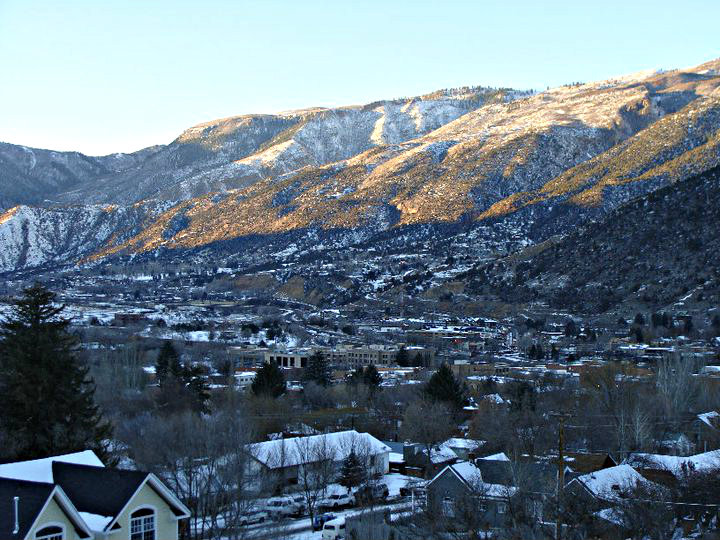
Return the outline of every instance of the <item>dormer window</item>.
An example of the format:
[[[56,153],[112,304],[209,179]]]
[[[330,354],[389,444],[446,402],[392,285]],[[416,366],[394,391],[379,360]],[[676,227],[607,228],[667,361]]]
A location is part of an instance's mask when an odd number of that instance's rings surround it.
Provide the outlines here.
[[[130,540],[156,540],[156,522],[154,509],[146,508],[142,508],[132,513],[130,517]]]
[[[35,540],[64,540],[64,532],[62,527],[53,525],[44,527],[36,531],[35,536]]]

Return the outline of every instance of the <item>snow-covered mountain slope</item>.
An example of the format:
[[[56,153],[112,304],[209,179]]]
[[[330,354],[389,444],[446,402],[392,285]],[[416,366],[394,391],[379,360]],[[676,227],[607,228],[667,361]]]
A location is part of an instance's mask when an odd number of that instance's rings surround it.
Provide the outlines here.
[[[76,263],[103,246],[121,243],[141,232],[145,222],[153,220],[156,213],[160,212],[167,203],[157,205],[139,204],[125,207],[93,205],[46,208],[42,207],[16,206],[0,215],[0,271],[16,270],[36,267],[48,264],[58,265]]]
[[[401,142],[429,132],[490,101],[502,100],[515,93],[478,88],[469,88],[461,91],[440,92],[432,95],[401,100],[383,101],[367,105],[329,109],[315,108],[270,115],[249,115],[229,118],[197,125],[183,132],[176,140],[133,168],[99,177],[57,197],[59,203],[111,203],[126,204],[149,198],[181,200],[219,191],[245,187],[261,179],[296,172],[305,166],[317,166],[349,158],[378,145]]]
[[[380,146],[346,159],[318,167],[306,167],[296,173],[266,178],[219,199],[208,196],[192,199],[168,211],[157,222],[127,244],[110,250],[143,251],[160,247],[190,248],[252,234],[277,234],[291,230],[369,227],[380,229],[401,225],[493,218],[518,210],[514,203],[562,203],[613,207],[630,197],[714,165],[718,155],[718,122],[720,77],[690,71],[655,74],[640,80],[627,79],[567,87],[509,102],[488,104],[423,136],[400,143]],[[180,211],[187,225],[172,237],[165,234],[164,224]]]
[[[188,129],[177,140],[110,174],[80,182],[54,198],[67,203],[120,203],[110,218],[100,219],[94,205],[83,211],[56,207],[5,214],[0,247],[11,245],[13,255],[5,258],[1,268],[7,270],[39,264],[129,254],[225,248],[238,239],[263,238],[258,250],[283,250],[287,239],[310,250],[371,241],[384,231],[435,224],[506,222],[508,231],[524,230],[532,242],[569,230],[586,219],[598,217],[634,197],[715,166],[720,158],[720,59],[695,68],[665,72],[646,72],[594,83],[569,85],[538,94],[472,88],[401,100],[379,102],[360,107],[303,110],[273,115],[252,115],[214,121]],[[73,226],[62,222],[75,219],[89,229],[117,225],[119,235],[84,232],[76,240]],[[23,252],[35,245],[44,245],[29,258]],[[23,220],[36,236],[27,236],[19,223]],[[176,201],[163,205],[152,200]]]
[[[98,157],[91,157],[75,152],[59,152],[32,148],[4,143],[0,143],[0,210],[9,208],[18,204],[42,204],[62,193],[102,176],[116,174],[135,167],[158,151],[160,147],[151,147],[132,154],[115,154]]]

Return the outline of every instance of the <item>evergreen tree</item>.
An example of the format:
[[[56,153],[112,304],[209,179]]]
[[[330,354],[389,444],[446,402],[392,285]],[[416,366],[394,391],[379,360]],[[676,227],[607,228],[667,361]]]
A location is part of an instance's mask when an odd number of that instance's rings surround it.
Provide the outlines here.
[[[575,320],[569,319],[566,324],[565,327],[564,332],[567,337],[572,337],[577,335],[577,327],[574,321]]]
[[[15,301],[12,313],[0,326],[0,430],[12,437],[13,447],[0,449],[0,460],[26,460],[90,449],[102,456],[106,456],[106,441],[111,435],[110,425],[102,420],[100,412],[94,402],[95,385],[88,375],[88,369],[80,363],[74,352],[77,340],[67,332],[70,321],[59,316],[65,307],[54,305],[55,295],[40,284],[24,290],[24,296]]]
[[[286,386],[284,376],[281,370],[275,362],[266,362],[257,372],[255,378],[251,386],[251,390],[255,396],[269,396],[275,398],[279,397],[285,392]]]
[[[379,389],[382,382],[382,378],[379,373],[376,367],[372,363],[365,368],[363,375],[363,381],[371,390],[375,390]]]
[[[551,358],[554,360],[558,360],[559,358],[559,351],[556,347],[555,344],[553,344],[551,350]]]
[[[399,348],[396,357],[396,361],[399,366],[406,367],[410,366],[410,358],[407,350],[404,345]]]
[[[349,491],[362,483],[364,475],[363,466],[360,460],[352,448],[347,458],[343,462],[339,482],[342,486],[346,487]]]
[[[450,367],[444,362],[432,376],[426,385],[424,390],[426,395],[431,399],[435,401],[445,402],[449,405],[457,409],[462,408],[466,403],[466,390],[464,386],[454,375]]]
[[[206,414],[210,412],[208,405],[210,397],[209,387],[205,376],[201,367],[196,365],[188,365],[183,366],[183,373],[182,380],[185,387],[190,391],[191,397],[191,406],[194,411],[202,414]]]
[[[331,375],[329,365],[323,354],[317,350],[309,358],[304,374],[304,380],[314,382],[321,386],[328,387],[331,380]]]
[[[156,380],[159,386],[161,385],[166,381],[169,374],[177,378],[181,373],[179,358],[178,354],[170,341],[164,341],[157,358],[155,367],[156,373]]]
[[[635,316],[634,321],[635,324],[641,326],[645,325],[645,318],[642,313],[637,312]]]

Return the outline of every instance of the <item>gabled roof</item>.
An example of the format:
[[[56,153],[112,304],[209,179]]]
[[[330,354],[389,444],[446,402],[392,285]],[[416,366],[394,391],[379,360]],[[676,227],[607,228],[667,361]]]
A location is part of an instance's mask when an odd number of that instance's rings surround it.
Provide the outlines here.
[[[24,539],[35,525],[38,518],[51,500],[55,500],[73,525],[79,537],[84,539],[93,537],[93,535],[61,488],[49,483],[35,482],[4,478],[0,478],[0,538],[15,539]],[[18,497],[18,522],[19,528],[17,534],[13,534],[15,525],[15,510],[14,497]]]
[[[581,474],[589,473],[617,465],[617,464],[608,453],[568,453],[566,459],[567,466],[571,468],[573,472]]]
[[[505,485],[511,485],[513,482],[513,470],[511,462],[507,461],[497,460],[478,459],[476,462],[477,467],[481,473],[484,480],[489,483]]]
[[[698,414],[697,417],[699,421],[716,430],[720,430],[720,414],[716,411],[709,411],[709,412]]]
[[[335,461],[345,460],[353,447],[357,453],[367,452],[372,455],[386,452],[390,452],[391,448],[367,433],[359,433],[354,430],[338,432],[311,436],[282,439],[252,444],[246,447],[252,457],[269,468],[279,468],[293,466],[308,462],[319,461],[320,455],[330,457]]]
[[[115,516],[119,513],[145,480],[148,474],[144,472],[123,470],[65,463],[56,461],[51,464],[54,482],[62,487],[79,511],[104,516]]]
[[[72,463],[92,466],[97,467],[104,467],[102,462],[92,450],[84,451],[40,459],[4,464],[0,464],[0,477],[11,478],[28,481],[38,482],[53,483],[52,464],[54,462]]]
[[[642,476],[629,465],[619,465],[574,478],[570,483],[578,483],[584,487],[588,492],[598,499],[609,500],[616,500],[624,491],[635,488],[639,485],[651,485],[651,483]]]
[[[458,478],[469,490],[480,494],[489,498],[505,498],[513,495],[517,489],[515,487],[489,482],[484,478],[479,468],[475,466],[472,462],[459,462],[445,467],[428,482],[427,487],[431,486],[437,479],[447,474],[452,474]]]

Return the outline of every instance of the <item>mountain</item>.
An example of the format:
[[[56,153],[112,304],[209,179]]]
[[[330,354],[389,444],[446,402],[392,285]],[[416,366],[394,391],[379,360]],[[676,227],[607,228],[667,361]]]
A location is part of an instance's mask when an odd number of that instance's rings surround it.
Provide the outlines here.
[[[473,88],[439,92],[422,97],[331,109],[311,109],[280,114],[235,117],[192,127],[169,145],[149,150],[142,157],[131,154],[117,171],[84,174],[52,192],[52,205],[32,209],[12,209],[0,217],[0,243],[9,247],[0,268],[10,270],[48,264],[122,256],[184,257],[186,253],[237,258],[238,267],[296,256],[382,241],[408,247],[425,238],[459,235],[472,240],[467,249],[477,257],[491,256],[511,245],[537,243],[569,231],[588,220],[598,220],[631,199],[716,166],[720,155],[720,59],[693,68],[661,72],[645,72],[594,83],[568,85],[541,93]],[[116,234],[99,234],[82,242],[63,236],[73,229],[62,224],[69,220],[94,222],[87,205],[110,205],[104,223],[122,223]],[[21,256],[37,243],[47,246],[34,260]],[[0,186],[7,186],[5,168],[0,168]],[[22,236],[23,227],[35,230],[35,237]],[[252,246],[252,258],[243,252]]]
[[[157,152],[161,147],[151,147],[132,154],[115,154],[99,157],[90,157],[77,152],[59,152],[32,148],[0,142],[0,209],[6,209],[19,204],[43,204],[59,195],[103,176],[117,174],[136,167]]]
[[[467,293],[512,303],[545,302],[551,306],[583,313],[598,313],[624,306],[626,313],[672,307],[703,304],[708,308],[716,308],[720,302],[720,264],[717,257],[720,243],[720,166],[702,173],[655,191],[621,206],[612,212],[602,221],[590,223],[573,231],[564,237],[543,243],[487,265],[477,266],[456,278],[465,283]]]
[[[95,158],[76,153],[61,153],[4,145],[0,158],[0,194],[8,193],[2,199],[26,204],[42,202],[46,199],[62,204],[129,204],[145,199],[182,200],[211,192],[244,187],[263,178],[280,176],[308,166],[316,166],[348,158],[378,145],[398,143],[429,132],[490,101],[503,99],[509,92],[478,88],[465,88],[412,98],[330,109],[316,108],[269,115],[245,115],[205,123],[189,128],[169,145],[155,147],[132,154],[120,154]],[[35,181],[34,190],[45,195],[22,201],[14,188],[18,179]]]

